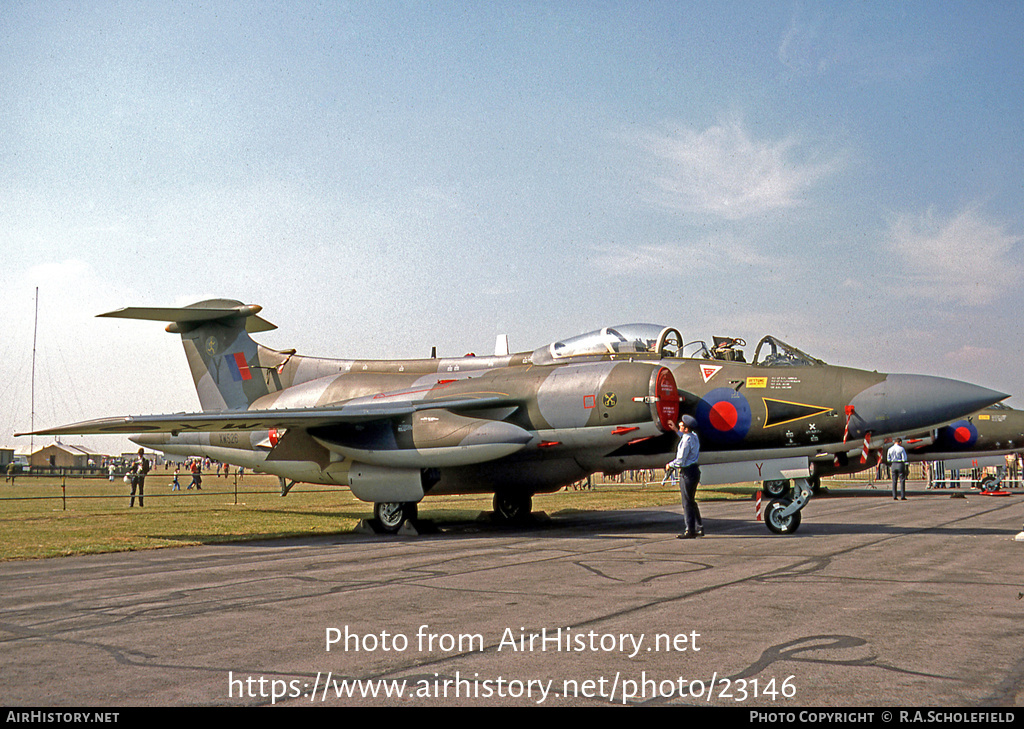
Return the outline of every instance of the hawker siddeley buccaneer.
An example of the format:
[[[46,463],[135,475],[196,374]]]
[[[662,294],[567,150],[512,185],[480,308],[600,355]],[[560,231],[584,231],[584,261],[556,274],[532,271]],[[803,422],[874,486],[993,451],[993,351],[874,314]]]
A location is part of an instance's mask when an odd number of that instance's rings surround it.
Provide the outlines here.
[[[645,323],[610,327],[518,354],[396,361],[324,359],[265,348],[248,335],[276,327],[258,316],[261,307],[214,299],[182,308],[126,308],[100,316],[169,321],[167,331],[181,335],[203,413],[107,418],[37,432],[50,435],[132,433],[136,442],[171,454],[198,455],[279,475],[284,494],[295,481],[348,486],[359,499],[375,504],[375,517],[388,530],[397,530],[427,494],[494,493],[495,514],[510,521],[530,513],[533,494],[553,492],[592,473],[662,467],[673,457],[678,437],[669,427],[683,414],[693,414],[699,423],[703,484],[793,478],[796,498],[772,500],[765,511],[767,526],[776,533],[794,532],[812,491],[811,460],[823,454],[845,453],[858,438],[917,432],[955,420],[1007,396],[964,382],[929,376],[887,374],[828,365],[767,336],[749,364],[728,339],[687,358],[679,330]]]
[[[910,462],[942,461],[946,469],[965,469],[1005,465],[1005,455],[1024,452],[1024,412],[1001,403],[997,403],[941,427],[903,437],[903,442]],[[817,458],[812,461],[812,468],[818,476],[857,472],[876,467],[880,460],[885,460],[887,450],[892,444],[892,436],[872,438],[865,452],[852,451],[835,459]],[[1001,480],[999,476],[985,475],[979,485],[984,489],[998,488]],[[773,496],[783,495],[787,490],[783,482],[766,483],[766,490]]]

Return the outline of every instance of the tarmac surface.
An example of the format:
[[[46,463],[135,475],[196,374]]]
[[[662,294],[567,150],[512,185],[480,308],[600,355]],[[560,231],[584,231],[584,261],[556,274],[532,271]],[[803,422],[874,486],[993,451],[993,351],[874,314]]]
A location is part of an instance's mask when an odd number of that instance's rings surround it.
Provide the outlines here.
[[[803,524],[794,536],[774,536],[753,519],[753,502],[704,502],[705,539],[678,541],[679,507],[561,515],[522,529],[473,524],[418,538],[353,535],[0,563],[0,689],[6,706],[371,705],[688,705],[775,708],[849,706],[1024,706],[1024,543],[1013,540],[1024,524],[1024,495],[952,498],[948,492],[916,490],[899,503],[882,491],[815,497],[804,511]]]

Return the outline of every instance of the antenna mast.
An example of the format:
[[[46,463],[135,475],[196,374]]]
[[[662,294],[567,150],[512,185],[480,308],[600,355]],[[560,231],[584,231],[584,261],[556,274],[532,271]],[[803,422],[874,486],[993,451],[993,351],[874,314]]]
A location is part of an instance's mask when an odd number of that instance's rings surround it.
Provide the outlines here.
[[[35,289],[35,309],[33,339],[32,362],[31,401],[31,431],[35,432],[34,416],[35,418],[35,378],[36,356],[36,346],[38,322],[38,286]],[[34,448],[34,436],[30,436],[30,444],[29,455],[30,463]]]

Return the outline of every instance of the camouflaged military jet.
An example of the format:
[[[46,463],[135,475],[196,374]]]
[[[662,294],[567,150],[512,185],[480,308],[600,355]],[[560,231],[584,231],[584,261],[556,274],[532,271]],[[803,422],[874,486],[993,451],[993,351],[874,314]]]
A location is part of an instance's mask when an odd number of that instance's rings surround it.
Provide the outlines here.
[[[1016,453],[1024,453],[1024,412],[999,402],[944,426],[920,433],[907,435],[903,439],[909,462],[942,461],[946,469],[964,469],[1005,466],[1005,456]],[[836,459],[818,457],[812,461],[812,469],[817,476],[859,472],[876,466],[880,459],[884,461],[886,451],[892,444],[893,437],[888,436],[872,441],[866,454],[856,451],[847,452]],[[994,475],[986,475],[979,484],[982,489],[999,489],[1001,479]],[[773,497],[786,494],[787,484],[775,482],[766,485],[766,489]]]
[[[284,495],[295,482],[347,485],[359,499],[374,503],[375,518],[386,531],[397,531],[426,495],[494,493],[495,514],[512,521],[530,513],[533,494],[553,492],[592,473],[662,467],[673,457],[678,437],[670,428],[682,414],[693,414],[700,425],[702,484],[794,478],[797,496],[773,500],[765,511],[768,528],[777,533],[795,532],[812,490],[811,460],[824,454],[845,453],[857,439],[916,432],[955,420],[1007,396],[986,388],[933,376],[887,374],[828,365],[770,336],[760,342],[751,363],[744,362],[740,340],[718,339],[688,356],[679,330],[645,323],[608,327],[527,352],[490,356],[389,361],[315,358],[259,346],[249,335],[276,328],[258,315],[262,307],[229,300],[211,300],[180,308],[126,308],[99,316],[171,322],[165,329],[181,335],[203,413],[107,418],[39,431],[37,435],[132,433],[134,441],[170,454],[198,455],[280,476]]]

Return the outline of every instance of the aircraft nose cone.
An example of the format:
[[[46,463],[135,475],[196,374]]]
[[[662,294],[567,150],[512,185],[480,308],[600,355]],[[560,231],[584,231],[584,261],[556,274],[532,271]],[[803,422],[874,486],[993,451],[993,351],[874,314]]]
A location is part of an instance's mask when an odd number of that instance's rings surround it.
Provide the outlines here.
[[[850,434],[859,438],[866,432],[897,432],[928,427],[959,418],[1006,398],[1006,394],[962,381],[933,376],[890,374],[884,381],[868,388],[850,400],[855,413],[850,422]]]

